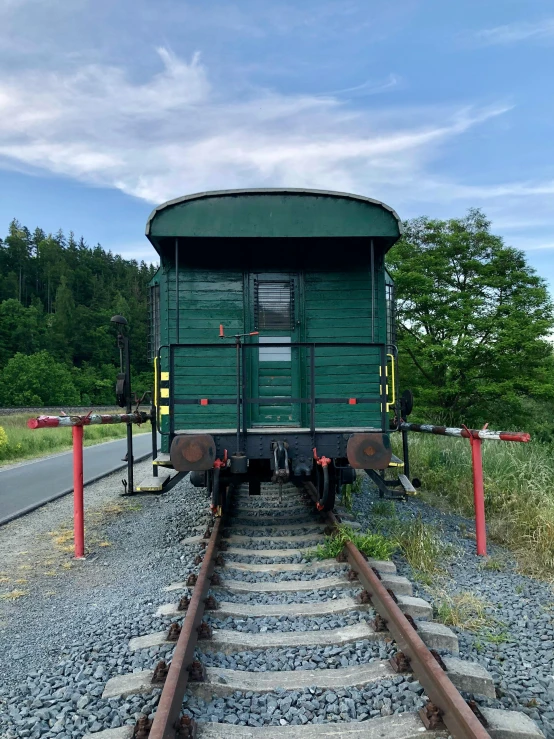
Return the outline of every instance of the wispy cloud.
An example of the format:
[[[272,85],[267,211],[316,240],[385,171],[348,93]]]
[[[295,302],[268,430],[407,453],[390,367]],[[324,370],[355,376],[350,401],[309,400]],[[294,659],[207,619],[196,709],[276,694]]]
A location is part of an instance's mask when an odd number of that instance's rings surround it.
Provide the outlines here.
[[[549,39],[554,37],[554,18],[547,18],[540,21],[530,22],[525,21],[512,23],[478,31],[474,37],[479,43],[486,45],[500,45],[511,44],[529,40]]]
[[[214,89],[198,55],[186,62],[164,48],[158,50],[162,65],[159,72],[143,82],[130,81],[123,68],[89,64],[67,74],[29,70],[0,80],[0,155],[8,165],[23,168],[37,168],[95,185],[113,187],[154,203],[182,193],[210,188],[273,185],[306,186],[374,192],[384,187],[417,187],[426,165],[441,145],[509,109],[503,105],[484,109],[428,110],[393,112],[360,110],[338,95],[283,94],[257,88],[227,93]]]
[[[527,246],[526,250],[529,251],[550,250],[554,250],[554,243],[546,243],[544,244],[539,244],[535,245]]]
[[[429,191],[436,191],[438,198],[442,200],[464,200],[473,202],[500,199],[515,198],[520,199],[554,195],[554,180],[547,180],[543,182],[526,181],[484,185],[468,185],[450,181],[446,182],[429,177],[422,183],[422,187]]]
[[[382,93],[397,87],[400,82],[400,78],[397,74],[390,73],[386,79],[378,82],[369,80],[359,85],[332,91],[326,94],[335,95],[347,95],[351,98],[356,97],[360,97]]]

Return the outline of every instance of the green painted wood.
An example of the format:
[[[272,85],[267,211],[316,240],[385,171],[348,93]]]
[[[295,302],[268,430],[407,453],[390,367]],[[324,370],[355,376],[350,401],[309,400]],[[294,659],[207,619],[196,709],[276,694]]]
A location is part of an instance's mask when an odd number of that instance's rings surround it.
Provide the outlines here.
[[[236,364],[234,341],[219,339],[219,325],[223,322],[226,331],[232,334],[242,332],[244,324],[243,276],[241,271],[217,269],[211,270],[181,267],[179,271],[179,337],[181,342],[217,343],[215,347],[195,348],[183,347],[175,351],[173,384],[176,399],[219,399],[236,397]],[[206,406],[194,405],[175,405],[174,423],[175,429],[231,428],[235,426],[236,410],[234,405],[219,405],[210,403]],[[176,342],[176,301],[175,270],[171,268],[165,271],[167,337],[171,342]],[[161,368],[169,370],[168,362]]]
[[[179,280],[179,328],[181,341],[217,343],[216,347],[184,348],[176,355],[173,381],[177,396],[186,399],[206,398],[211,399],[234,398],[236,390],[235,349],[232,340],[219,341],[219,324],[224,323],[226,335],[253,330],[253,295],[252,274],[245,282],[242,273],[235,270],[213,270],[181,268]],[[295,294],[296,326],[294,332],[275,332],[271,335],[292,335],[293,340],[312,342],[337,341],[367,342],[371,340],[371,290],[369,270],[352,269],[333,272],[302,272],[298,275]],[[316,354],[316,396],[322,398],[368,398],[379,396],[379,350],[361,346],[346,347],[318,347]],[[258,362],[257,336],[247,340],[253,345],[249,352],[248,367],[251,397],[309,397],[309,349],[293,349],[291,363]],[[346,403],[318,405],[316,420],[317,427],[380,427],[380,404],[350,404]],[[175,428],[235,428],[236,410],[234,405],[176,405],[174,418]],[[272,406],[251,407],[250,425],[309,425],[309,406],[275,402]],[[175,285],[174,271],[166,269],[159,272],[162,341],[176,341]],[[375,324],[375,341],[385,341],[385,303],[384,272],[379,262],[376,277]],[[168,429],[169,419],[164,415],[161,428]],[[161,370],[169,368],[165,358]]]
[[[371,342],[371,277],[368,269],[337,272],[333,274],[313,273],[306,275],[305,288],[306,341],[317,341],[327,340]],[[338,347],[318,350],[316,361],[316,396],[324,398],[340,397],[367,398],[379,396],[379,350],[366,347]],[[364,404],[350,405],[346,403],[323,405],[317,407],[316,423],[318,427],[346,427],[350,425],[374,427],[380,427],[380,404]],[[378,264],[376,276],[375,325],[375,342],[382,341],[385,329],[384,290],[379,284],[384,280],[382,267]]]
[[[157,249],[161,239],[174,237],[261,238],[365,237],[386,238],[394,242],[399,238],[401,229],[399,219],[391,209],[379,202],[352,195],[319,191],[267,190],[205,193],[168,202],[158,207],[148,219],[146,234]]]
[[[298,349],[291,348],[291,361],[265,361],[260,359],[260,338],[289,338],[293,342],[300,341],[302,335],[298,323],[300,315],[297,297],[300,289],[298,274],[273,271],[269,273],[254,273],[249,275],[247,303],[248,307],[248,331],[259,330],[259,335],[253,338],[253,344],[259,347],[250,350],[248,365],[250,378],[249,385],[249,397],[263,397],[284,396],[284,403],[271,406],[256,404],[249,405],[249,423],[253,425],[272,425],[276,426],[289,425],[300,426],[302,422],[302,409],[298,404],[286,403],[286,398],[299,397],[301,390],[301,376]],[[293,307],[294,311],[294,325],[285,330],[264,330],[254,325],[255,279],[275,281],[293,281],[295,298]],[[281,382],[280,386],[276,384],[277,380]]]

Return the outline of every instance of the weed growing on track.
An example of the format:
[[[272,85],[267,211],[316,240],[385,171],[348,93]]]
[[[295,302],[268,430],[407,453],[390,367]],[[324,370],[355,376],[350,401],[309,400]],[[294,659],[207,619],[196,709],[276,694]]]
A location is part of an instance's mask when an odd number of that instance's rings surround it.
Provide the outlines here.
[[[452,546],[444,543],[435,527],[425,523],[420,516],[412,520],[393,520],[390,530],[392,539],[396,541],[402,553],[414,572],[415,578],[427,584],[432,584],[435,577],[446,574],[444,562],[453,552]]]
[[[521,569],[526,573],[549,578],[554,577],[554,498],[551,493],[552,481],[554,477],[554,457],[552,445],[531,442],[527,444],[491,441],[483,443],[483,462],[486,512],[489,535],[496,542],[510,547],[516,555]],[[473,496],[470,446],[468,440],[411,434],[410,439],[410,454],[411,472],[422,480],[422,497],[435,505],[453,510],[469,517],[473,517]]]
[[[372,505],[371,512],[373,516],[387,518],[396,518],[396,508],[394,502],[390,500],[376,500]]]
[[[26,459],[39,457],[64,451],[72,448],[72,433],[70,428],[29,429],[26,425],[28,419],[32,417],[31,413],[17,414],[0,416],[0,465],[13,463]],[[113,439],[122,438],[126,435],[126,424],[117,424],[115,425],[101,425],[87,426],[84,433],[84,444],[87,446]],[[149,429],[149,424],[142,427],[133,425],[133,433],[143,433]]]
[[[348,511],[352,510],[353,499],[354,495],[358,495],[362,490],[364,475],[357,474],[355,481],[351,484],[346,484],[342,486],[341,495],[341,502]]]
[[[386,537],[380,534],[372,533],[361,533],[345,525],[341,525],[333,536],[326,537],[324,543],[319,545],[313,550],[307,553],[307,557],[318,559],[334,558],[338,556],[347,542],[352,542],[362,553],[371,558],[381,560],[389,560],[397,548],[396,544]]]
[[[440,591],[433,593],[437,620],[446,625],[474,632],[480,631],[483,627],[494,625],[495,621],[486,611],[488,604],[480,598],[469,592],[453,594]]]
[[[479,567],[482,570],[499,572],[504,571],[506,567],[506,563],[502,559],[493,557],[489,557],[482,562]]]
[[[483,647],[482,641],[486,641],[496,644],[508,643],[512,638],[506,628],[506,624],[491,614],[492,605],[470,592],[457,593],[453,594],[435,589],[431,591],[434,602],[435,616],[438,621],[448,626],[471,632],[477,635],[474,645],[478,652],[482,651]]]
[[[437,528],[425,523],[420,516],[410,520],[398,519],[395,503],[389,500],[379,500],[374,502],[371,509],[372,521],[372,529],[384,534],[402,553],[414,572],[414,576],[423,583],[432,584],[435,576],[445,575],[444,560],[454,552],[452,546],[444,543]]]

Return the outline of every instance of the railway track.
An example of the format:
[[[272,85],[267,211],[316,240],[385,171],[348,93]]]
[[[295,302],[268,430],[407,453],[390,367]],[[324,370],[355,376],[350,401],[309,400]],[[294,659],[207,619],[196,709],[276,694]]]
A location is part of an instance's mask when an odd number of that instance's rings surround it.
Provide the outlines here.
[[[431,605],[413,595],[410,581],[397,575],[394,563],[368,560],[349,542],[338,560],[305,561],[305,553],[340,523],[336,514],[316,514],[313,498],[314,490],[308,485],[305,490],[285,487],[281,504],[271,485],[258,498],[236,490],[229,513],[215,519],[208,531],[183,542],[198,547],[199,572],[168,587],[168,601],[156,614],[168,620],[167,630],[131,639],[129,650],[156,649],[176,642],[170,663],[153,660],[152,669],[114,677],[106,683],[103,698],[114,698],[163,688],[153,722],[144,716],[135,727],[126,726],[87,735],[89,739],[172,739],[179,736],[202,739],[310,739],[316,736],[357,739],[411,739],[419,736],[464,739],[533,739],[544,736],[524,713],[479,707],[474,697],[495,697],[493,679],[481,665],[459,660],[457,636],[448,628],[433,622]],[[344,646],[350,646],[350,659],[344,657]],[[248,710],[256,701],[257,711]],[[335,653],[343,655],[337,664]]]

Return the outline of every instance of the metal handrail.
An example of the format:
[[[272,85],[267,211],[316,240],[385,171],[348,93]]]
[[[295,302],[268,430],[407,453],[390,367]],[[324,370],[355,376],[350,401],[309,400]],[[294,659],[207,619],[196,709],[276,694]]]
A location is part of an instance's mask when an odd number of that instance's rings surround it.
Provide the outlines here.
[[[310,342],[287,342],[286,347],[310,349],[310,398],[286,398],[286,404],[309,403],[311,407],[310,416],[310,432],[315,436],[315,405],[344,402],[343,398],[318,398],[315,393],[315,352],[317,348],[348,348],[353,347],[380,349],[380,365],[381,371],[379,380],[380,392],[379,397],[360,398],[358,402],[367,403],[382,403],[382,428],[386,429],[386,415],[396,401],[388,402],[387,368],[389,355],[393,360],[397,357],[398,351],[396,346],[384,342],[336,341]],[[157,371],[161,371],[162,351],[169,351],[170,375],[170,405],[179,404],[197,404],[201,399],[183,399],[175,402],[173,369],[174,351],[181,348],[190,349],[223,347],[236,348],[236,341],[229,343],[221,342],[199,342],[171,343],[160,346],[157,353]],[[242,369],[242,384],[243,396],[237,395],[226,398],[219,398],[211,404],[236,404],[242,408],[243,422],[241,431],[246,435],[247,431],[245,408],[248,405],[272,405],[277,399],[282,400],[282,395],[271,398],[250,398],[246,393],[246,378],[244,356],[244,351],[251,348],[259,348],[259,343],[243,343],[241,345]],[[156,419],[160,434],[171,436],[174,432],[173,414],[170,412],[170,430],[166,432],[161,431],[161,419]],[[264,348],[282,348],[284,343],[277,341],[264,343]]]

